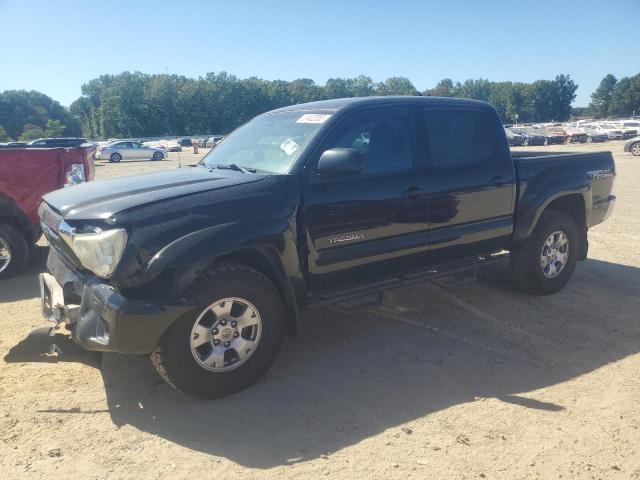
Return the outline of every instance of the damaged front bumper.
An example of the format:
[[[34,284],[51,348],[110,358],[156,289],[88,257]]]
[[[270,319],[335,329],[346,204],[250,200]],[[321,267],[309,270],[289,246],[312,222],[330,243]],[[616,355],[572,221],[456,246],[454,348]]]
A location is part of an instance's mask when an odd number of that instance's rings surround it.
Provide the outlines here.
[[[51,249],[47,263],[49,273],[40,274],[41,299],[43,316],[49,321],[59,324],[64,323],[71,332],[73,340],[87,350],[143,354],[151,352],[169,326],[175,321],[183,316],[195,313],[196,306],[187,302],[161,303],[127,298],[112,286],[96,277],[81,274],[68,267],[55,250]]]

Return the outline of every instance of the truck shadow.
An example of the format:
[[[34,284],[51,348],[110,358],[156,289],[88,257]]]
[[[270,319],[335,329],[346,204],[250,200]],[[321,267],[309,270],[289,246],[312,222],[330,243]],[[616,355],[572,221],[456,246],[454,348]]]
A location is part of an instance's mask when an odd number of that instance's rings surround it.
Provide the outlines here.
[[[307,310],[299,340],[287,341],[275,365],[260,383],[239,394],[217,401],[196,400],[175,392],[157,376],[147,357],[89,353],[60,342],[60,361],[75,361],[101,368],[110,416],[115,426],[129,425],[182,446],[208,454],[225,457],[246,467],[268,468],[289,463],[302,462],[333,453],[387,430],[402,435],[400,427],[436,411],[484,398],[496,398],[520,408],[542,410],[548,415],[556,415],[572,406],[544,399],[545,392],[526,393],[564,382],[640,351],[640,269],[596,260],[581,262],[571,283],[560,293],[545,298],[516,294],[509,287],[503,266],[485,269],[475,284],[444,287],[435,283],[420,284],[387,293],[383,305],[367,311],[344,312],[334,308]],[[41,333],[31,335],[10,350],[5,361],[49,361],[42,353],[48,346]]]
[[[640,348],[640,325],[636,320],[640,311],[640,269],[593,260],[580,263],[574,278],[566,289],[551,297],[530,297],[507,289],[502,267],[484,271],[477,284],[443,288],[430,282],[388,293],[383,305],[370,311],[344,312],[331,308],[306,311],[303,330],[299,340],[287,342],[276,364],[261,382],[244,392],[218,401],[199,401],[175,392],[157,377],[147,358],[105,355],[102,369],[112,420],[117,426],[128,424],[191,449],[224,457],[251,468],[266,468],[320,457],[383,432],[442,409],[490,396],[523,408],[541,409],[553,416],[570,406],[527,397],[526,392],[563,382],[638,352]]]

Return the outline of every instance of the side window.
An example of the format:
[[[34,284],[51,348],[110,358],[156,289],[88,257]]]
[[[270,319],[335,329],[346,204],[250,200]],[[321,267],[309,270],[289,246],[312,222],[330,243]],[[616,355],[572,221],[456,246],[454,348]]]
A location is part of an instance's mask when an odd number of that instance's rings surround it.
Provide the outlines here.
[[[340,133],[329,142],[326,148],[352,148],[364,155],[365,159],[363,173],[368,174],[406,170],[413,167],[413,131],[411,118],[408,113],[390,110],[358,115],[342,128]]]
[[[140,144],[135,142],[131,142],[130,145],[130,147],[135,149],[140,148],[141,145]]]
[[[458,168],[480,164],[490,159],[493,152],[493,145],[491,133],[486,117],[483,112],[471,110],[425,110],[424,116],[428,139],[429,157],[434,168],[447,169]]]

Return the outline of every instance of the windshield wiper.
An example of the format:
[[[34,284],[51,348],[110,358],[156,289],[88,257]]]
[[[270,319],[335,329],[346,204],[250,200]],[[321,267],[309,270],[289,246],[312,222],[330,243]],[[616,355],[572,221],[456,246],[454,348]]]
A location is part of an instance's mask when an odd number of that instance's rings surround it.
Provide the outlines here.
[[[252,168],[248,168],[237,165],[237,164],[232,163],[230,164],[219,164],[215,165],[215,168],[222,169],[227,169],[237,171],[244,173],[256,173],[256,170]]]

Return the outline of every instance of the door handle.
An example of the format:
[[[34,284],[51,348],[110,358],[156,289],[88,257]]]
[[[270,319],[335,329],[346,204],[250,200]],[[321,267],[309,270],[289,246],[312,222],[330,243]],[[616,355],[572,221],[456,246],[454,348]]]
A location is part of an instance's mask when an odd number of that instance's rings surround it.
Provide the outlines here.
[[[405,190],[405,194],[408,198],[412,200],[417,199],[424,195],[427,191],[425,189],[414,185],[409,187]]]
[[[507,183],[507,181],[505,177],[501,175],[496,175],[491,178],[490,183],[494,186],[502,186]]]

